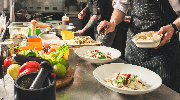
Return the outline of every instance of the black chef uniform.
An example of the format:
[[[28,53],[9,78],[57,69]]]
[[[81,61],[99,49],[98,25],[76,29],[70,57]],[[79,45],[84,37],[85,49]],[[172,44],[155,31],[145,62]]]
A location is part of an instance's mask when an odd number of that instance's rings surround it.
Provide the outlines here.
[[[151,48],[138,48],[132,40],[133,37],[138,33],[148,31],[158,31],[161,27],[169,24],[176,20],[178,16],[172,8],[168,0],[130,0],[131,12],[131,22],[128,30],[127,37],[126,45],[125,60],[129,63],[136,65],[141,65],[139,66],[145,67],[153,71],[159,75],[162,79],[162,83],[171,88],[175,90],[178,90],[177,85],[178,81],[177,80],[177,72],[179,65],[178,67],[177,60],[177,55],[178,38],[177,34],[174,34],[171,39],[169,44],[168,42],[163,46],[157,49]]]

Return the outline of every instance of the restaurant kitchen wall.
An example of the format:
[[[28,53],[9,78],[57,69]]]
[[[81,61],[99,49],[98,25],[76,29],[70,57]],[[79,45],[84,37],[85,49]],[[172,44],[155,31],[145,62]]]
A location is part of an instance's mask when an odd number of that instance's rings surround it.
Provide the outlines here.
[[[51,12],[60,12],[64,10],[65,8],[65,0],[14,0],[15,4],[15,11],[21,9],[28,8],[26,9],[30,12],[48,12],[46,11]],[[0,0],[1,4],[0,2],[0,12],[2,12],[5,5],[4,4],[5,1],[7,1],[7,7],[9,12],[9,1],[11,0]]]

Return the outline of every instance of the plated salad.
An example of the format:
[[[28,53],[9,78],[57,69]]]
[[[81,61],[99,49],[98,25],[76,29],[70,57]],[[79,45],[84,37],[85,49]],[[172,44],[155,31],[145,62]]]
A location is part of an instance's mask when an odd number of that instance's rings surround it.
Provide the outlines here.
[[[114,74],[109,76],[104,79],[105,82],[109,85],[116,86],[114,87],[121,88],[127,90],[143,90],[145,89],[145,85],[143,84],[142,79],[140,79],[138,75],[130,74],[120,74],[120,72],[118,73],[114,73]]]
[[[85,56],[84,54],[85,58],[99,59],[111,59],[111,55],[108,51],[107,53],[101,52],[98,50],[91,50],[93,51],[88,50],[85,54]]]

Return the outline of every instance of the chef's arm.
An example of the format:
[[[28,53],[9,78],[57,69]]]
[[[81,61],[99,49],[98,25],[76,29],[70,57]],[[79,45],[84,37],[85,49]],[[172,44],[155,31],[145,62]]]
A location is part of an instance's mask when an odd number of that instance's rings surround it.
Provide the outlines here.
[[[114,9],[114,10],[111,17],[110,22],[115,26],[122,22],[125,16],[125,13],[120,10],[119,10],[115,8]]]
[[[83,9],[87,14],[89,11],[88,3],[85,8]]]
[[[89,20],[85,27],[81,30],[83,30],[83,34],[84,33],[92,27],[101,17],[101,15],[92,15]]]

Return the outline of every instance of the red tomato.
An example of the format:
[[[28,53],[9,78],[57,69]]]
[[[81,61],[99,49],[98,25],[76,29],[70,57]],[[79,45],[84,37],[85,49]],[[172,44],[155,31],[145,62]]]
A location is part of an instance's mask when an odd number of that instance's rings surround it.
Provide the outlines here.
[[[51,52],[56,51],[56,50],[52,48],[51,47],[48,51],[47,55],[49,55]]]
[[[47,44],[43,46],[42,49],[44,52],[44,53],[48,53],[48,50],[52,47],[48,44]]]

